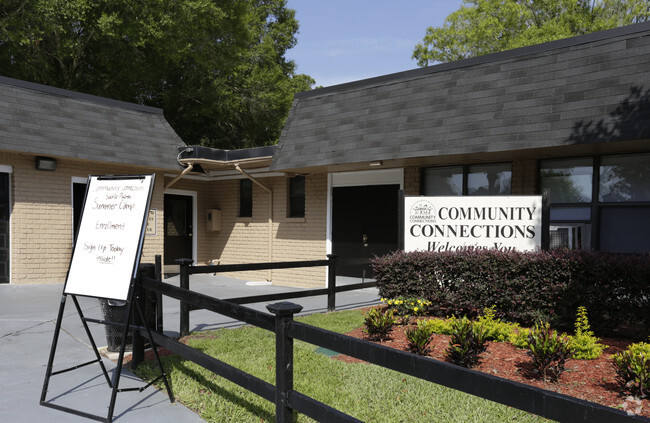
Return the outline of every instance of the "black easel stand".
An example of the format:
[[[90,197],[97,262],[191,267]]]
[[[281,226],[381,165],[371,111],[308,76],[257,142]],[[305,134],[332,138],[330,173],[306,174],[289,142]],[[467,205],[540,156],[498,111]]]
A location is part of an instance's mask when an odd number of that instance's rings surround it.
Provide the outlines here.
[[[112,322],[84,317],[82,310],[75,295],[63,293],[57,319],[42,392],[40,400],[40,405],[66,412],[83,417],[101,422],[112,423],[115,404],[118,392],[137,391],[141,392],[159,380],[163,379],[170,401],[174,403],[174,398],[166,375],[156,347],[152,340],[152,335],[137,301],[133,302],[133,289],[131,289],[127,303],[129,307],[125,323]],[[103,374],[109,386],[112,390],[107,417],[92,414],[46,401],[47,392],[51,376],[75,370],[94,363],[99,363]],[[134,307],[137,312],[142,326],[134,326],[133,329],[145,329],[152,346],[161,375],[143,387],[119,389],[119,384],[126,345],[127,336],[131,327],[130,323]],[[53,371],[53,364],[65,307],[67,294],[71,296],[81,320],[95,355],[95,359],[63,370]],[[88,326],[87,322],[118,326],[124,328],[117,366],[112,382],[99,354],[94,340]]]

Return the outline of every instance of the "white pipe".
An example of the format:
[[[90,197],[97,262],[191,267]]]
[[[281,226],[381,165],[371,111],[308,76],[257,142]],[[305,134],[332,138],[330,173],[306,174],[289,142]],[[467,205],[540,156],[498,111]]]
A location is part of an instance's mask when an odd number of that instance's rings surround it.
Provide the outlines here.
[[[189,162],[188,167],[185,168],[181,174],[176,177],[165,186],[165,189],[168,189],[184,176],[188,173],[193,169],[193,164]]]

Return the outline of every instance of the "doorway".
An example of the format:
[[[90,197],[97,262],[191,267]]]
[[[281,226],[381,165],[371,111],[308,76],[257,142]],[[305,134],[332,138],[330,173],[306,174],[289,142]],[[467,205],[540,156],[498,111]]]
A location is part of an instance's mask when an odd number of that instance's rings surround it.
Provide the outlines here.
[[[8,173],[0,172],[0,283],[10,283],[10,226],[9,222],[10,214],[10,174]]]
[[[193,196],[173,194],[165,194],[164,199],[164,265],[176,265],[175,260],[181,258],[193,258]]]
[[[332,252],[342,260],[351,259],[370,258],[383,255],[398,249],[399,245],[398,241],[399,185],[383,185],[334,187],[332,195]],[[361,264],[342,264],[337,266],[337,276],[372,277],[372,272],[369,266]]]

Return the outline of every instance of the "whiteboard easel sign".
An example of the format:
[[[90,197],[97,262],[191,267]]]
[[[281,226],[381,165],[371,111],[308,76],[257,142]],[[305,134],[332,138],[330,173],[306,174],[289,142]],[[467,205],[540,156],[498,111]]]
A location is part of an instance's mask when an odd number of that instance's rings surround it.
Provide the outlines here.
[[[127,300],[132,279],[135,275],[141,252],[143,240],[143,233],[150,201],[154,175],[125,177],[112,177],[90,176],[81,220],[64,292],[70,294],[120,300]]]

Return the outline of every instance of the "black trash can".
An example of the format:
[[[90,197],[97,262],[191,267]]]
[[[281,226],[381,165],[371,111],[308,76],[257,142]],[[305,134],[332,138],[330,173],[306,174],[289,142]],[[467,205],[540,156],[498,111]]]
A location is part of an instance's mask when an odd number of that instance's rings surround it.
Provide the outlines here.
[[[100,307],[104,320],[121,324],[125,323],[128,316],[128,306],[126,301],[103,299],[99,299]],[[151,330],[156,330],[156,316],[157,298],[156,294],[150,291],[146,291],[144,305],[144,310],[142,310],[146,324]],[[109,352],[118,352],[120,349],[124,332],[124,326],[105,325],[105,329],[107,342],[107,348]],[[155,264],[144,263],[139,265],[139,274],[152,278],[155,276]],[[132,351],[133,343],[133,332],[131,329],[127,335],[125,351]],[[132,315],[131,325],[135,317]],[[136,310],[132,311],[135,315]]]
[[[128,316],[128,304],[124,301],[103,299],[99,299],[101,309],[104,320],[120,324],[125,323]],[[122,343],[122,339],[124,332],[124,328],[120,326],[105,325],[105,329],[107,342],[107,348],[109,352],[115,352],[119,351]],[[125,351],[132,351],[132,330],[127,335],[126,346]]]

